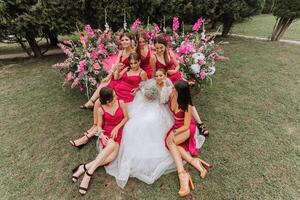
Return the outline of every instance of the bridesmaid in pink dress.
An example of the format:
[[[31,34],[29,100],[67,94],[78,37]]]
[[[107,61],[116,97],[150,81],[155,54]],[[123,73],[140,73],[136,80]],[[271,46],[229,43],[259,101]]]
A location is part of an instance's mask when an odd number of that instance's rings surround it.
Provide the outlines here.
[[[110,82],[107,87],[114,89],[118,99],[122,100],[126,103],[132,102],[141,82],[147,80],[147,73],[140,68],[140,59],[138,53],[131,53],[129,57],[126,59],[129,64],[129,67],[122,68],[117,65],[113,81]],[[94,119],[94,123],[92,127],[87,131],[86,131],[82,137],[76,140],[70,142],[71,145],[78,148],[82,148],[88,142],[90,138],[94,136],[97,131],[97,126],[96,128],[97,120],[97,112],[101,104],[100,103],[99,98],[95,103],[93,115]]]
[[[124,32],[120,37],[123,50],[120,50],[118,55],[116,64],[113,66],[112,70],[109,75],[105,78],[103,80],[90,99],[82,106],[79,108],[88,109],[86,108],[92,109],[94,114],[94,118],[93,125],[88,130],[83,133],[84,137],[80,138],[79,140],[71,141],[69,142],[75,147],[82,148],[80,147],[88,142],[89,138],[93,136],[96,130],[96,123],[97,123],[95,115],[97,114],[97,110],[99,109],[99,99],[98,101],[100,89],[105,86],[109,86],[113,88],[119,81],[120,80],[115,80],[113,76],[116,71],[117,68],[122,69],[128,66],[129,66],[129,59],[128,61],[129,56],[134,50],[132,47],[132,42],[131,44],[132,39],[129,33],[128,32]]]
[[[125,103],[129,103],[133,101],[134,97],[135,94],[141,82],[147,80],[147,75],[145,71],[141,69],[140,64],[141,60],[138,54],[136,53],[131,53],[128,59],[130,67],[126,67],[120,72],[119,73],[120,69],[118,68],[117,67],[115,79],[120,81],[115,85],[113,87],[119,99],[123,100]],[[110,83],[108,86],[110,87]]]
[[[190,193],[190,189],[194,189],[194,186],[191,177],[188,172],[185,171],[182,160],[185,160],[198,170],[201,178],[204,178],[207,172],[207,170],[203,166],[204,164],[206,168],[211,166],[199,158],[195,157],[191,157],[197,155],[196,143],[194,137],[196,130],[196,125],[195,121],[192,116],[192,112],[193,106],[189,88],[189,84],[183,80],[179,80],[174,84],[175,89],[171,95],[170,106],[170,110],[172,111],[175,121],[175,123],[171,129],[167,134],[166,139],[166,146],[171,154],[177,167],[179,177],[180,185],[179,196],[185,196]]]
[[[155,69],[164,68],[167,72],[167,77],[171,80],[173,84],[177,81],[182,79],[182,75],[180,71],[179,72],[180,66],[174,54],[174,53],[167,49],[167,42],[163,36],[158,36],[155,40],[154,44],[155,46],[156,51],[154,55],[151,59],[150,61],[150,65]]]
[[[85,109],[90,108],[92,109],[95,103],[99,96],[99,92],[102,87],[107,86],[113,87],[113,86],[117,84],[118,81],[114,79],[114,73],[116,73],[116,68],[122,69],[130,65],[129,64],[128,58],[130,54],[134,52],[134,48],[132,46],[132,39],[131,35],[127,32],[124,32],[120,37],[121,41],[122,49],[119,53],[117,59],[117,63],[113,65],[112,70],[107,77],[102,80],[101,83],[92,96],[84,105],[79,108]]]
[[[147,43],[147,41],[146,36],[144,31],[142,31],[138,33],[137,38],[137,43],[136,52],[140,55],[141,61],[140,67],[147,73],[148,80],[149,79],[153,78],[155,70],[155,68],[150,65],[150,59],[152,55],[151,49]]]
[[[87,190],[91,177],[94,172],[98,167],[103,166],[111,162],[117,157],[122,136],[123,127],[126,122],[128,118],[126,107],[123,101],[117,100],[116,96],[114,92],[111,88],[107,87],[103,87],[100,91],[100,107],[97,112],[97,132],[101,133],[100,140],[101,144],[103,145],[103,149],[97,156],[94,160],[86,164],[81,164],[73,170],[72,182],[76,182],[83,173],[84,175],[79,188],[79,192],[83,195],[87,192]]]

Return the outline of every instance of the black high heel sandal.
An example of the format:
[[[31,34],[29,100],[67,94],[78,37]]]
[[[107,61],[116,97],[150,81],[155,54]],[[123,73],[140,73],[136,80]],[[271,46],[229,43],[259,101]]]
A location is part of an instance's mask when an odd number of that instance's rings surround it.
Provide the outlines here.
[[[200,132],[200,135],[203,135],[205,137],[209,136],[209,132],[204,123],[203,122],[201,123],[197,123],[197,126]]]
[[[81,195],[85,195],[88,189],[88,188],[83,187],[79,187],[79,192]],[[87,170],[85,172],[86,176],[87,174],[90,178],[92,175],[93,174],[89,174]],[[81,193],[80,190],[85,191],[85,193]]]
[[[73,174],[79,170],[77,169],[81,168],[79,167],[83,165],[83,168],[85,172],[87,171],[86,166],[85,164],[79,164],[78,166],[73,169],[72,170]],[[75,183],[78,179],[80,177],[77,177],[73,175],[72,177],[72,181]]]
[[[79,145],[76,145],[75,141],[71,140],[70,143],[72,146],[77,148],[80,149],[85,145],[86,145],[90,138],[91,137],[88,137],[89,132],[87,130],[84,135],[86,138],[87,136],[87,142],[83,144]]]
[[[90,101],[94,104],[93,105],[92,107],[90,107],[83,105],[80,106],[80,109],[86,109],[93,110],[93,107],[94,107],[95,101],[94,101],[91,99],[88,100]]]

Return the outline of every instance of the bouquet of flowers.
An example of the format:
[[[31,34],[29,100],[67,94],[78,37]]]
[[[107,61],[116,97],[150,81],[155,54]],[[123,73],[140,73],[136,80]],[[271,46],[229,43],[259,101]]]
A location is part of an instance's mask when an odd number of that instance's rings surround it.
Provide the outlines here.
[[[201,34],[197,33],[200,29],[204,22],[205,19],[199,18],[193,27],[193,32],[191,33],[179,35],[175,33],[176,36],[172,42],[172,47],[175,48],[175,52],[177,53],[180,64],[180,69],[183,74],[185,79],[189,81],[192,85],[196,83],[199,85],[204,83],[206,81],[210,81],[211,84],[212,82],[211,76],[216,72],[215,64],[215,60],[217,53],[215,50],[216,45],[213,40],[214,34],[206,35],[204,27]],[[176,22],[176,20],[173,20],[173,23]]]
[[[159,92],[156,86],[156,82],[153,80],[147,80],[149,81],[142,82],[140,86],[141,88],[141,90],[144,96],[149,100],[155,100],[159,98]]]
[[[61,44],[59,46],[67,56],[67,58],[64,62],[55,64],[53,67],[57,68],[64,76],[64,85],[71,84],[71,88],[78,88],[82,91],[85,91],[88,98],[96,88],[100,82],[108,73],[105,67],[104,59],[113,54],[117,53],[117,38],[113,35],[111,30],[107,30],[103,32],[99,29],[95,31],[89,25],[85,25],[85,32],[80,33],[80,42],[66,41],[66,40]]]

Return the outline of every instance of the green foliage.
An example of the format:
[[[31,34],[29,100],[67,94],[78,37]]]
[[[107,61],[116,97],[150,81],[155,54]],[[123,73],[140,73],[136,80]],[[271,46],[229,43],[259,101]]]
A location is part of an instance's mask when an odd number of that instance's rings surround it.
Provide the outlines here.
[[[272,12],[275,2],[275,0],[265,0],[265,1],[262,12],[264,14],[268,14]]]
[[[273,12],[274,16],[280,17],[284,17],[292,19],[299,18],[300,16],[300,1],[298,0],[277,0],[275,4],[275,6]]]

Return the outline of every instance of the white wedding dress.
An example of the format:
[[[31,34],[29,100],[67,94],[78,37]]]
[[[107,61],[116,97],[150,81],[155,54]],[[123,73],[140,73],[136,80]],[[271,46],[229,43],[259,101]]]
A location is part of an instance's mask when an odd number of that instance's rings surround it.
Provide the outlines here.
[[[122,139],[118,156],[112,163],[105,167],[107,173],[115,177],[118,185],[122,188],[124,188],[129,177],[135,177],[148,184],[152,184],[156,180],[163,174],[175,170],[176,168],[175,164],[170,154],[165,146],[164,140],[167,133],[173,125],[174,121],[172,114],[169,109],[167,103],[172,90],[172,86],[170,81],[167,81],[167,87],[164,87],[158,94],[156,99],[153,90],[156,86],[156,81],[152,79],[145,82],[141,85],[141,91],[137,93],[133,102],[128,107],[129,120],[124,126]],[[148,92],[155,99],[149,100],[143,95]]]
[[[165,146],[165,137],[167,133],[174,124],[173,116],[169,109],[167,102],[172,91],[172,82],[167,78],[167,86],[158,91],[156,88],[156,81],[151,79],[141,84],[141,91],[137,93],[133,102],[127,106],[128,110],[129,120],[124,126],[122,139],[119,152],[117,157],[115,160],[105,167],[106,172],[111,175],[114,176],[119,187],[124,188],[130,176],[131,177],[135,177],[148,184],[152,184],[156,180],[162,175],[176,170],[176,166],[169,152]],[[204,142],[205,138],[197,133],[196,136],[197,147],[200,148]],[[146,96],[152,96],[152,101],[145,97]]]

